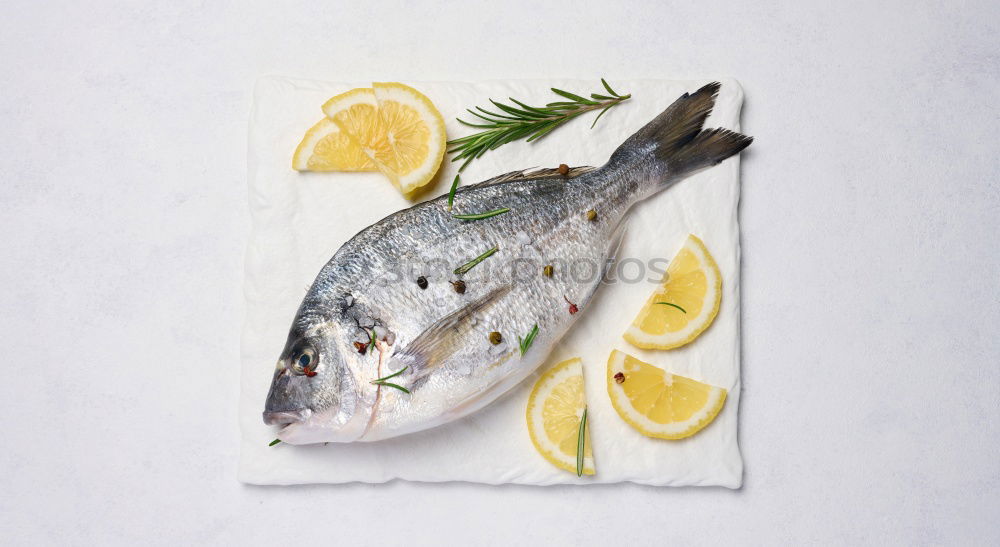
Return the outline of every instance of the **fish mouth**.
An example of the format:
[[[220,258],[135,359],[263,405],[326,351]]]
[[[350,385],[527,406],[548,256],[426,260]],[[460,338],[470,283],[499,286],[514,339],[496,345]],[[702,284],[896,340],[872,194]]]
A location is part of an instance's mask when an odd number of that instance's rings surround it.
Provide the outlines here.
[[[266,425],[287,425],[295,423],[304,422],[311,414],[310,409],[301,409],[303,410],[283,411],[265,411],[263,414],[263,420]]]
[[[309,409],[298,411],[278,411],[264,412],[264,421],[269,425],[278,425],[277,438],[283,442],[294,445],[300,445],[320,443],[346,443],[358,441],[364,434],[368,420],[368,413],[357,413],[342,424],[335,419],[335,412],[331,410],[313,411]]]

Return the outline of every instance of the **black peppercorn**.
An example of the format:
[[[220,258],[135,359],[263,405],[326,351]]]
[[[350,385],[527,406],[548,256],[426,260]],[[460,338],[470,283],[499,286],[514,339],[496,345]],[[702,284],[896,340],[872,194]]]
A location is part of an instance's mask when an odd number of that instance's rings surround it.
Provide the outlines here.
[[[427,289],[428,285],[428,281],[427,281],[426,277],[422,276],[419,276],[416,281],[419,288],[423,290]]]
[[[452,283],[453,287],[456,292],[460,294],[464,294],[466,290],[466,285],[463,280],[459,280]]]

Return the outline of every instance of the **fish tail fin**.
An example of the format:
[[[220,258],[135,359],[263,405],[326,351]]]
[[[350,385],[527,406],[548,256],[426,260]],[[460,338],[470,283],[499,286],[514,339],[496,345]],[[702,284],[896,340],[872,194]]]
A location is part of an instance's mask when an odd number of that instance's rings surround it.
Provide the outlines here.
[[[703,129],[703,125],[711,112],[721,84],[715,81],[704,86],[693,93],[685,93],[655,118],[624,142],[613,154],[609,163],[643,161],[654,158],[650,165],[654,170],[654,178],[660,179],[660,186],[664,186],[681,177],[699,169],[715,165],[741,151],[751,144],[753,138],[727,129]]]
[[[731,130],[720,128],[701,130],[689,143],[676,149],[673,154],[664,158],[670,167],[673,174],[683,175],[701,168],[715,165],[747,148],[752,142],[754,138]]]

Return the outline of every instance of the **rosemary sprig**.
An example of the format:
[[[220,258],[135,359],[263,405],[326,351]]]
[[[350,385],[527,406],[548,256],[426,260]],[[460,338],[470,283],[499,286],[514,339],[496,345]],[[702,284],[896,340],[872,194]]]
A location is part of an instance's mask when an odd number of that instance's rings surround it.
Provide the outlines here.
[[[587,417],[587,407],[585,407],[581,418],[578,433],[576,472],[578,477],[582,476],[584,467],[585,437]]]
[[[508,208],[501,208],[481,213],[473,214],[451,214],[454,218],[462,220],[479,220],[501,215],[511,210]]]
[[[452,208],[456,191],[460,181],[460,174],[456,174],[455,178],[449,191],[447,203],[449,212]]]
[[[412,393],[408,389],[399,385],[386,381],[403,373],[408,367],[407,366],[394,373],[384,377],[371,381],[372,384],[377,385],[391,387],[402,391],[408,394]]]
[[[497,252],[498,247],[494,246],[482,254],[459,267],[455,269],[453,273],[457,275],[461,275],[466,273],[485,259]]]
[[[672,303],[664,302],[656,302],[653,304],[657,304],[670,306],[675,308],[681,311],[686,314],[687,313],[685,309],[678,305]]]
[[[630,98],[631,94],[622,95],[614,91],[602,77],[601,82],[609,95],[593,93],[587,98],[556,88],[551,88],[552,92],[568,100],[552,102],[542,107],[533,107],[512,98],[508,98],[516,107],[490,99],[491,103],[503,113],[497,113],[477,106],[475,111],[470,109],[466,110],[478,119],[473,123],[458,119],[464,125],[483,130],[477,133],[448,141],[448,153],[456,153],[452,161],[465,160],[460,168],[460,172],[474,159],[509,142],[525,138],[529,142],[539,139],[561,125],[587,112],[601,110],[590,127],[595,125],[601,116],[611,108]]]
[[[282,442],[281,440],[276,438],[267,445],[270,447],[272,447]]]
[[[519,341],[520,353],[522,357],[531,345],[539,330],[537,322],[532,328],[523,340],[519,335],[518,339]]]

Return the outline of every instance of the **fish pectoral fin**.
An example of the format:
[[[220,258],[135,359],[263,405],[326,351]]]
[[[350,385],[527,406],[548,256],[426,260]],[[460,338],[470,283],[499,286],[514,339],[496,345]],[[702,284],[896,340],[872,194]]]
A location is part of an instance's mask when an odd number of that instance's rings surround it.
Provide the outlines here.
[[[415,383],[442,363],[459,349],[468,343],[466,336],[473,328],[471,320],[475,314],[488,308],[510,292],[512,285],[505,285],[492,290],[482,297],[471,302],[437,321],[393,355],[393,360],[398,362],[390,369],[400,369],[405,366],[411,371],[408,375]]]

